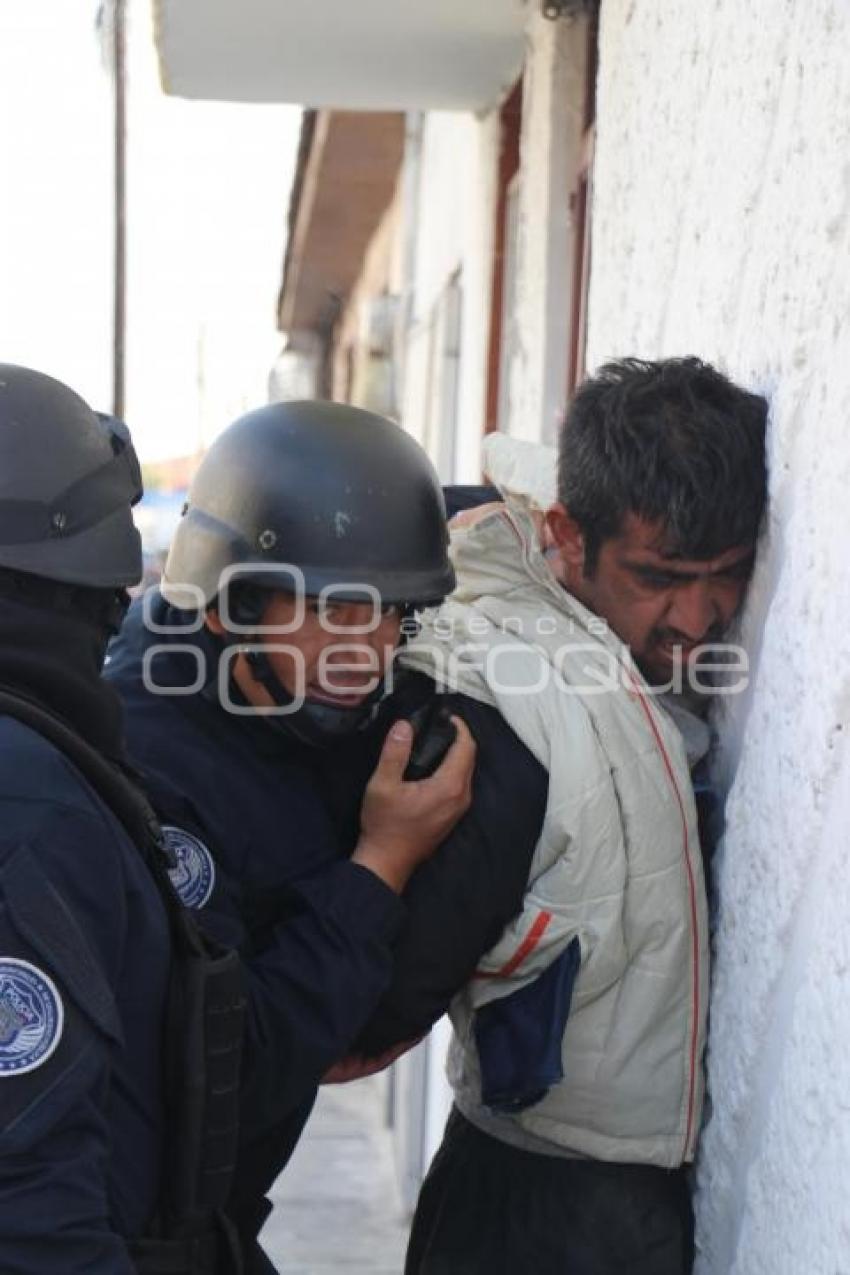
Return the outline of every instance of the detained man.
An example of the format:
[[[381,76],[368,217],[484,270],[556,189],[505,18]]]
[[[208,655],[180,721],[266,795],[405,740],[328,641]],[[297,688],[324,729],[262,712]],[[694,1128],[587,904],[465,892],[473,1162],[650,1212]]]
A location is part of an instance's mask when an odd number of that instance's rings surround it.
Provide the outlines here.
[[[580,387],[560,437],[558,496],[542,522],[512,500],[462,519],[451,540],[458,587],[404,652],[403,662],[420,684],[440,692],[448,710],[468,720],[490,711],[502,724],[479,737],[476,787],[470,812],[407,889],[408,922],[397,949],[392,985],[361,1038],[372,1051],[424,1030],[450,1002],[454,1033],[448,1068],[456,1106],[415,1210],[407,1275],[564,1275],[686,1275],[692,1264],[692,1226],[687,1169],[694,1156],[701,1119],[709,960],[704,877],[690,769],[706,751],[709,735],[693,711],[712,680],[707,670],[744,597],[765,507],[765,401],[696,359],[611,363]],[[485,787],[494,766],[518,779]],[[510,847],[497,842],[506,821],[514,821]]]

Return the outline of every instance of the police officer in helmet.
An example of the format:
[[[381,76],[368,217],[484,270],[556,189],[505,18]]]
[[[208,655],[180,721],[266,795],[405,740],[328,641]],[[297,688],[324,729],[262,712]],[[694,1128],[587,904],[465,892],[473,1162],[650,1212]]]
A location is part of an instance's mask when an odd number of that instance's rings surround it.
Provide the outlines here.
[[[395,941],[406,919],[401,894],[414,869],[438,846],[469,805],[474,745],[463,723],[439,770],[416,783],[405,780],[412,730],[386,707],[393,657],[418,608],[436,603],[453,588],[442,495],[434,470],[418,445],[392,422],[346,405],[314,402],[271,405],[250,413],[226,429],[201,463],[170,552],[161,588],[133,606],[107,671],[126,703],[129,750],[145,778],[179,866],[175,884],[205,930],[240,948],[249,985],[240,1151],[233,1205],[242,1234],[255,1237],[270,1209],[263,1197],[290,1156],[324,1075],[347,1052],[390,981]],[[272,1270],[258,1246],[250,1270]]]
[[[125,1275],[169,1270],[178,1275],[211,1275],[240,1269],[213,1189],[204,1204],[201,1177],[210,1169],[226,1184],[236,1144],[233,1120],[241,1030],[238,983],[231,957],[216,965],[173,893],[152,812],[125,774],[120,700],[100,676],[107,641],[120,625],[128,601],[127,588],[141,577],[141,548],[130,510],[141,495],[141,475],[128,430],[119,421],[97,415],[70,389],[45,374],[0,364],[0,1147],[0,1270],[24,1275]],[[187,1084],[184,1024],[171,1033],[168,1001],[179,994],[189,1010],[221,1009],[221,1055],[215,1104],[224,1131],[211,1159],[201,1154],[191,1173],[183,1163],[178,1182],[165,1159],[170,1127],[188,1128],[168,1110]],[[195,980],[225,973],[224,1000],[215,1004],[186,995],[189,967]],[[197,1100],[199,1113],[208,1097],[202,1078]],[[171,1093],[165,1092],[163,1059],[169,1063]],[[195,1129],[195,1151],[203,1135],[204,1116]]]

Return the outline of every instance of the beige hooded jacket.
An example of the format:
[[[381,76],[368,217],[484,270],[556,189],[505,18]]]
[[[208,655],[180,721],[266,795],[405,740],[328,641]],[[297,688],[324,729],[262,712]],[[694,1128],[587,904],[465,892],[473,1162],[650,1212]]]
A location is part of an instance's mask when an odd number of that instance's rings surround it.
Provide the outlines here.
[[[626,647],[556,581],[539,546],[533,522],[521,507],[508,504],[452,534],[458,589],[440,609],[426,616],[420,636],[407,647],[402,661],[447,688],[497,707],[513,730],[549,772],[549,797],[522,911],[482,961],[477,976],[454,998],[451,1013],[455,1031],[448,1070],[458,1106],[470,1119],[509,1142],[528,1140],[567,1154],[672,1167],[693,1158],[703,1096],[702,1064],[708,983],[708,950],[705,890],[687,758],[681,735],[633,664]],[[578,937],[582,958],[562,1046],[563,1079],[537,1104],[517,1114],[485,1118],[473,1024],[475,1009],[536,979]]]

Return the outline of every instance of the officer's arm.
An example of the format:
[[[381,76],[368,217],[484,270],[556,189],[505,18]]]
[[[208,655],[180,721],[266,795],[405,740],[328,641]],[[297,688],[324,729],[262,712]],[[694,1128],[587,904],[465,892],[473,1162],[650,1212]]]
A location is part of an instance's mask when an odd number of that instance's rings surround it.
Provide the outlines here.
[[[121,1035],[108,980],[65,900],[27,845],[0,844],[0,1270],[25,1275],[133,1275],[124,1241],[112,1227],[106,1177],[111,1142],[107,1123],[110,1053]],[[109,881],[101,878],[98,889],[108,894]]]
[[[255,1088],[251,1107],[267,1117],[289,1098],[303,1098],[348,1047],[369,1016],[390,978],[393,942],[404,909],[397,899],[417,865],[438,847],[448,831],[470,804],[475,747],[465,723],[458,720],[455,740],[435,774],[419,782],[405,782],[413,731],[407,721],[396,722],[385,739],[378,764],[366,790],[361,816],[361,836],[351,861],[342,861],[293,889],[303,904],[276,927],[271,941],[254,953],[242,950],[251,983],[249,1044],[246,1065],[248,1084]]]
[[[548,775],[494,709],[460,696],[447,696],[447,704],[467,721],[479,745],[471,808],[431,860],[418,869],[404,895],[408,916],[396,947],[391,984],[355,1048],[367,1056],[380,1053],[395,1044],[422,1035],[446,1010],[453,996],[473,975],[479,958],[493,946],[507,922],[521,909],[534,850],[542,827],[548,791]]]
[[[216,831],[165,776],[147,774],[146,781],[165,830],[165,841],[175,858],[174,882],[198,923],[213,940],[239,949],[246,987],[246,1030],[240,1122],[242,1147],[251,1146],[249,1170],[257,1155],[256,1146],[270,1140],[269,1160],[278,1170],[285,1142],[293,1145],[307,1116],[319,1079],[347,1049],[375,1006],[391,975],[393,944],[403,921],[404,907],[396,893],[367,868],[348,861],[333,839],[330,823],[306,828],[304,844],[290,844],[301,832],[282,825],[280,853],[296,863],[309,863],[312,869],[260,894],[256,888],[248,899],[237,871],[226,872],[221,865],[237,863],[232,845],[229,860],[216,838]],[[244,1149],[240,1159],[240,1187],[248,1177]],[[260,1193],[270,1185],[263,1180]]]
[[[390,981],[394,944],[404,917],[404,907],[397,895],[366,868],[344,860],[296,888],[301,906],[278,925],[261,951],[255,951],[243,961],[248,986],[246,1043],[243,1059],[242,1145],[272,1125],[302,1110],[292,1137],[296,1138],[307,1112],[302,1109],[327,1069],[346,1052]]]

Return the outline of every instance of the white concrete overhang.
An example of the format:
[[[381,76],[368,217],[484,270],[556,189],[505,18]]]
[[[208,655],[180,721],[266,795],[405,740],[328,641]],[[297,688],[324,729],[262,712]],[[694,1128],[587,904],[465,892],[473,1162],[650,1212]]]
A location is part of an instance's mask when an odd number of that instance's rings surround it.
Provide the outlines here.
[[[168,93],[182,97],[249,102],[277,102],[355,110],[478,109],[498,100],[516,77],[522,63],[526,0],[154,0],[157,44],[163,86]]]

